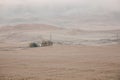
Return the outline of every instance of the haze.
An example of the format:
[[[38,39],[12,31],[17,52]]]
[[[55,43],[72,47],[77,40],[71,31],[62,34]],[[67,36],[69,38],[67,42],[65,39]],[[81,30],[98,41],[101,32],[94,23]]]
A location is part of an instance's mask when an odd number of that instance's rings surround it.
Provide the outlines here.
[[[101,30],[120,29],[120,4],[119,6],[120,2],[119,0],[1,0],[0,3],[0,25],[8,25],[28,23],[35,23],[46,24],[55,25],[59,27],[71,28],[75,28],[91,30]]]

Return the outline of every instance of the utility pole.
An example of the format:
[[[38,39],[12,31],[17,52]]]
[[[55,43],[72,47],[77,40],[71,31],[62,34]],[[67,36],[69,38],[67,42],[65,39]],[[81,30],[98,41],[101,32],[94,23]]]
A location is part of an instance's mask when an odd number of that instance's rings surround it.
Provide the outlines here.
[[[120,42],[119,39],[120,41],[119,35],[119,31],[118,33],[117,31],[116,36],[118,43]]]
[[[52,41],[52,34],[50,32],[50,41]]]
[[[118,41],[118,32],[116,35]]]

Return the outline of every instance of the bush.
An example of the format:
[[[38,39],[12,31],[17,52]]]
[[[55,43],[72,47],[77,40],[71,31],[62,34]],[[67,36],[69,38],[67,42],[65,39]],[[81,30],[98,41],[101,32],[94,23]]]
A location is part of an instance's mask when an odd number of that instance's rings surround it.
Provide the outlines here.
[[[29,47],[34,48],[35,47],[39,47],[39,45],[37,43],[33,42],[34,43],[30,43]]]
[[[52,46],[53,44],[53,42],[51,41],[42,41],[41,46]]]

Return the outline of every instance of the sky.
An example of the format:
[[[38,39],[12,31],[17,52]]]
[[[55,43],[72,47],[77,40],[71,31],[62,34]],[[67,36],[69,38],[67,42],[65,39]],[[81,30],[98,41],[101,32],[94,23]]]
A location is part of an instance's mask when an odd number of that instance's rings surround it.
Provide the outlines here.
[[[71,28],[75,28],[91,30],[95,30],[110,29],[120,29],[120,0],[0,0],[0,25],[10,25],[23,24],[36,23],[54,25],[60,27]]]

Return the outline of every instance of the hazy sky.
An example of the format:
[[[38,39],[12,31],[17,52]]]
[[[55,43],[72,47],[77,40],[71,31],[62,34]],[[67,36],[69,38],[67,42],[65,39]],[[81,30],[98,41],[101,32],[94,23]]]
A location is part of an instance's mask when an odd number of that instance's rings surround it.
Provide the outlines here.
[[[120,0],[0,0],[0,25],[16,24],[27,23],[38,23],[49,24],[64,27],[68,27],[86,29],[120,29]]]

